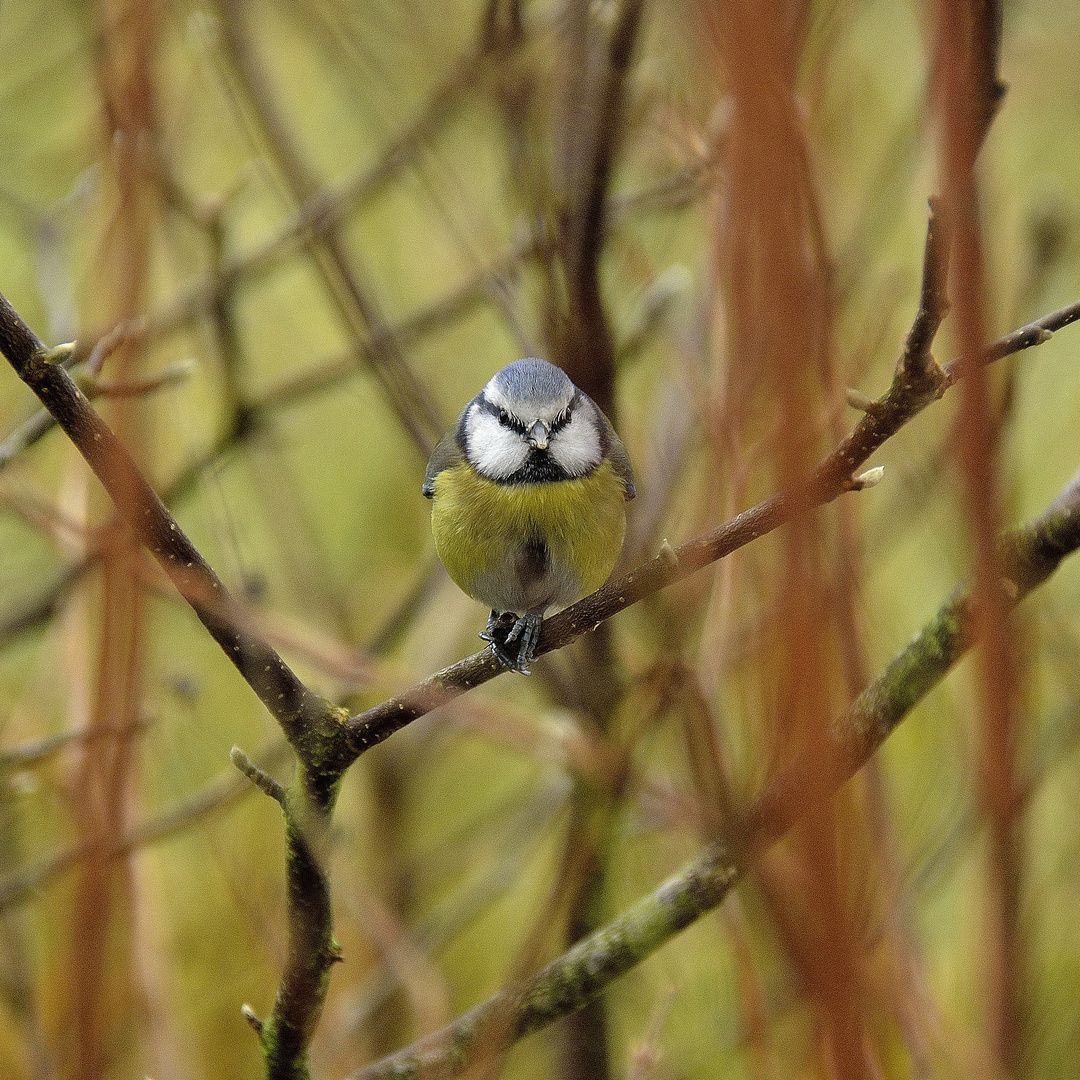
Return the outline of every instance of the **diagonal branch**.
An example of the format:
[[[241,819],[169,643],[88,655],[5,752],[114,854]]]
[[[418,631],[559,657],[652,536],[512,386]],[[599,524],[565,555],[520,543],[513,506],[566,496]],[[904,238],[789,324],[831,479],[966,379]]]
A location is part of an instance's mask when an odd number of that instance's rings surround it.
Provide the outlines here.
[[[103,484],[126,523],[149,548],[196,614],[282,727],[300,762],[297,778],[287,791],[290,898],[305,891],[311,903],[290,903],[290,949],[281,988],[302,984],[309,995],[281,995],[262,1031],[272,1076],[307,1077],[306,1040],[321,1012],[334,951],[325,877],[311,845],[327,824],[342,774],[359,754],[422,714],[502,672],[487,652],[478,654],[437,674],[403,694],[346,721],[343,711],[310,691],[238,612],[224,585],[177,524],[116,437],[68,374],[0,295],[0,349],[76,445]],[[975,357],[955,359],[944,371],[929,363],[901,367],[888,392],[868,409],[854,431],[822,462],[800,490],[777,495],[676,550],[666,544],[657,557],[545,622],[541,652],[559,649],[639,599],[681,579],[804,512],[863,485],[855,472],[877,448],[970,369],[1042,342],[1056,330],[1080,318],[1079,301],[999,340]],[[279,1032],[288,1037],[287,1056],[278,1063],[267,1040]],[[316,956],[303,950],[304,942],[320,941]]]
[[[463,51],[411,121],[382,147],[378,155],[351,175],[328,184],[311,193],[265,240],[224,260],[220,280],[200,279],[178,294],[146,320],[145,334],[152,337],[175,331],[207,312],[213,304],[217,288],[252,283],[268,274],[329,229],[337,227],[349,215],[376,198],[417,159],[430,142],[452,120],[498,61],[503,59],[523,41],[524,33],[492,25],[490,20],[483,21],[478,40]]]
[[[895,433],[972,369],[1046,341],[1056,331],[1080,318],[1079,300],[1001,338],[973,357],[958,357],[941,370],[928,356],[934,333],[915,333],[924,320],[935,330],[943,314],[922,306],[911,335],[922,342],[922,360],[906,352],[887,393],[876,401],[866,402],[864,415],[853,431],[821,462],[807,482],[797,491],[773,496],[718,527],[676,549],[664,547],[656,557],[544,622],[538,654],[560,649],[639,600],[690,575],[792,519],[795,514],[830,502],[841,494],[860,486],[853,474]],[[356,756],[441,704],[493,678],[503,670],[486,649],[431,676],[401,694],[348,719],[348,751]],[[935,274],[939,252],[935,244],[928,244],[928,269]]]
[[[223,583],[185,534],[138,469],[133,459],[64,369],[50,362],[48,350],[0,295],[0,347],[22,380],[33,390],[86,459],[126,521],[152,553],[204,625],[277,720],[294,746],[302,746],[307,726],[312,722],[337,722],[337,710],[307,689],[275,651],[245,627],[245,620],[234,616],[235,603]]]
[[[479,1050],[500,1049],[578,1009],[694,921],[717,906],[743,877],[747,864],[774,844],[797,820],[792,792],[803,791],[807,762],[802,757],[776,776],[727,838],[718,838],[675,876],[527,980],[488,999],[450,1025],[415,1044],[350,1075],[349,1080],[404,1080],[427,1075],[451,1077],[469,1070]],[[973,643],[975,624],[970,594],[962,590],[953,595],[907,647],[898,654],[879,677],[864,690],[831,729],[829,743],[815,749],[828,765],[827,791],[832,792],[856,773],[902,720],[949,671]],[[1045,581],[1065,557],[1080,547],[1080,472],[1041,517],[1006,534],[999,547],[1008,578],[1007,600],[1013,605]],[[802,801],[802,813],[813,809]]]
[[[286,821],[286,873],[288,892],[288,953],[273,1011],[259,1031],[269,1080],[308,1080],[310,1074],[307,1050],[323,1009],[332,965],[340,957],[333,935],[328,882],[318,854],[332,812],[341,772],[324,769],[319,749],[324,741],[341,738],[344,711],[308,690],[266,640],[251,630],[223,583],[184,533],[139,470],[131,456],[62,367],[51,362],[51,355],[5,299],[0,295],[0,347],[20,378],[38,395],[97,475],[126,525],[146,545],[204,625],[281,726],[300,763],[295,781],[285,790],[267,780],[263,790],[279,791]]]
[[[411,368],[355,256],[350,256],[342,237],[340,223],[328,223],[313,240],[312,254],[325,287],[354,340],[357,351],[365,355],[401,425],[413,438],[424,457],[428,456],[442,432],[443,423],[430,393]],[[250,105],[254,111],[291,197],[301,205],[320,189],[289,130],[264,65],[258,60],[249,26],[244,21],[244,5],[236,0],[222,0],[223,45]]]

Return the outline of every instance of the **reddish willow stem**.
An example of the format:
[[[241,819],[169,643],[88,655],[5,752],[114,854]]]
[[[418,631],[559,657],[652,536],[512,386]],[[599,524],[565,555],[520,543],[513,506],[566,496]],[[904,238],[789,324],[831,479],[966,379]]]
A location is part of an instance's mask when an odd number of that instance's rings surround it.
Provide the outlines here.
[[[242,615],[218,577],[177,524],[116,437],[68,374],[0,295],[0,350],[77,446],[114,501],[119,514],[154,555],[216,641],[282,727],[300,762],[297,778],[282,800],[287,824],[290,950],[273,1014],[259,1028],[271,1078],[306,1078],[307,1049],[325,999],[330,967],[336,958],[327,883],[317,856],[318,839],[329,820],[340,777],[357,756],[419,716],[503,671],[487,652],[476,654],[361,715],[347,719],[341,709],[310,691]],[[1051,333],[1080,318],[1080,301],[1042,318],[972,356],[959,358],[942,371],[930,356],[930,345],[947,307],[940,284],[945,242],[935,214],[930,215],[921,304],[890,389],[879,401],[862,403],[866,415],[798,490],[772,497],[676,550],[666,545],[655,558],[545,622],[540,652],[561,648],[635,602],[687,576],[802,513],[862,485],[855,471],[891,436],[970,369],[1045,341]]]

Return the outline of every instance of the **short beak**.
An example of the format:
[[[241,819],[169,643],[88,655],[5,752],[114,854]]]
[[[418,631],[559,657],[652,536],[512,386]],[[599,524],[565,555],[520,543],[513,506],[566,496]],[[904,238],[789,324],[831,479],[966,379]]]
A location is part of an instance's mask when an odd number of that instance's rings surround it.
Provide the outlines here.
[[[527,432],[527,437],[529,444],[541,450],[547,449],[550,432],[548,425],[542,420],[537,419]]]

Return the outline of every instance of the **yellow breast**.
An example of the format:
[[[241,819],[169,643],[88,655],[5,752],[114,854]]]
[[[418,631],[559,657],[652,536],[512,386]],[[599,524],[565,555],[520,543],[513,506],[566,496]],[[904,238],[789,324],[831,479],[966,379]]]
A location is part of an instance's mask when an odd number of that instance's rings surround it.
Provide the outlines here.
[[[610,574],[621,549],[625,528],[625,487],[607,460],[586,477],[538,484],[498,484],[480,476],[465,462],[439,473],[433,484],[432,529],[438,553],[452,579],[464,592],[495,610],[519,613],[565,606],[601,586]]]

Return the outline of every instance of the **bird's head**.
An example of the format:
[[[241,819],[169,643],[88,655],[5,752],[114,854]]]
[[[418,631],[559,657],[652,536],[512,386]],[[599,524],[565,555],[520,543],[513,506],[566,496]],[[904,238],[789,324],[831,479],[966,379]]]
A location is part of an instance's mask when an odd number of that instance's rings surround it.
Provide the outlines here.
[[[463,420],[462,439],[467,459],[481,475],[498,482],[537,482],[586,476],[603,458],[600,427],[592,401],[579,391],[561,369],[541,359],[527,358],[513,362],[497,372],[467,409]]]

